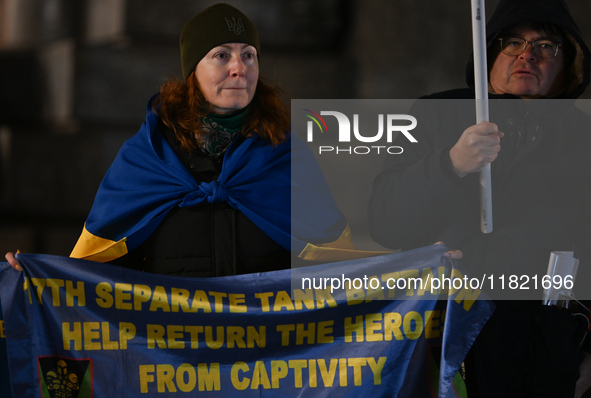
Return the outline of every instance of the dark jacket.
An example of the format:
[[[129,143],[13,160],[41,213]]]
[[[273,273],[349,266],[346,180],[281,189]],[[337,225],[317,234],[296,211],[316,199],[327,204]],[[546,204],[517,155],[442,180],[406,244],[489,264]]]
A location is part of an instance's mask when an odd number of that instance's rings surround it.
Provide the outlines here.
[[[468,66],[467,80],[470,87],[433,94],[417,101],[409,113],[417,118],[418,126],[413,132],[419,143],[404,146],[404,154],[389,157],[383,170],[374,181],[374,190],[369,207],[370,232],[375,240],[386,247],[408,249],[442,241],[449,247],[463,250],[462,264],[475,275],[545,275],[551,251],[575,251],[575,256],[581,260],[575,289],[581,298],[589,296],[591,277],[590,234],[591,214],[591,157],[587,154],[591,144],[591,117],[575,108],[575,101],[589,83],[589,63],[591,56],[563,0],[502,0],[487,26],[489,45],[496,45],[499,31],[520,21],[548,21],[562,28],[576,52],[564,66],[573,73],[559,99],[532,100],[527,109],[524,101],[510,95],[489,95],[490,118],[504,134],[498,158],[492,164],[493,233],[483,234],[480,230],[479,179],[475,174],[459,178],[452,169],[449,151],[466,128],[476,123],[473,86],[474,78],[472,61]],[[468,367],[468,381],[475,382],[480,397],[573,397],[580,358],[580,344],[587,323],[557,308],[538,305],[543,293],[539,288],[534,293],[535,301],[499,301],[497,309],[477,340]],[[519,298],[526,291],[515,290]]]
[[[155,273],[193,277],[211,277],[270,271],[289,268],[292,260],[290,253],[270,238],[242,213],[224,202],[204,203],[189,207],[177,207],[170,212],[145,242],[125,256],[110,263]],[[221,172],[223,156],[215,157],[198,150],[192,153],[185,151],[174,136],[174,132],[159,121],[158,128],[183,164],[198,182],[208,182],[215,181]]]
[[[491,119],[505,135],[502,139],[500,155],[492,164],[493,219],[494,231],[490,234],[480,233],[479,181],[477,173],[460,179],[452,169],[448,151],[458,140],[465,129],[475,123],[474,100],[437,101],[419,100],[410,112],[419,122],[416,130],[417,144],[406,146],[403,154],[389,157],[382,172],[376,179],[369,210],[372,236],[380,244],[393,249],[409,249],[441,241],[464,252],[463,263],[479,272],[514,272],[527,264],[537,265],[538,273],[545,273],[550,251],[571,251],[579,244],[579,232],[585,224],[581,215],[585,214],[589,201],[588,184],[591,161],[586,152],[591,144],[591,135],[588,130],[591,119],[573,106],[575,102],[563,100],[534,101],[527,113],[522,100],[489,101]],[[471,93],[467,90],[450,94]]]

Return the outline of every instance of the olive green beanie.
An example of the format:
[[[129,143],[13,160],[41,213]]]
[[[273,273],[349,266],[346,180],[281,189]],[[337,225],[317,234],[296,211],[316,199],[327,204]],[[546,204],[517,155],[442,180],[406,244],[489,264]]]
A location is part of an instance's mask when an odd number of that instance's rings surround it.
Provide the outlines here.
[[[180,46],[182,70],[185,81],[204,56],[214,47],[227,43],[246,43],[256,48],[258,54],[260,54],[260,42],[258,33],[254,25],[246,15],[234,7],[224,3],[218,3],[207,8],[197,14],[185,24],[182,30],[180,40]]]

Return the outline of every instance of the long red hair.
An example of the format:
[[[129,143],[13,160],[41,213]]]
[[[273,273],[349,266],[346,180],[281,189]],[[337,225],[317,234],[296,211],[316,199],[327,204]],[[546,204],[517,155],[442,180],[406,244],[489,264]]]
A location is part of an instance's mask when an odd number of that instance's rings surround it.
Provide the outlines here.
[[[183,147],[189,151],[196,150],[202,131],[201,119],[211,112],[211,105],[205,98],[200,89],[193,71],[186,82],[174,78],[170,79],[162,85],[159,96],[155,100],[152,106],[153,110],[161,119],[166,126],[172,129]],[[251,110],[241,131],[241,135],[248,137],[255,133],[273,145],[278,145],[285,141],[289,133],[290,115],[288,109],[280,99],[281,91],[277,85],[263,82],[259,77],[255,94],[250,104]]]

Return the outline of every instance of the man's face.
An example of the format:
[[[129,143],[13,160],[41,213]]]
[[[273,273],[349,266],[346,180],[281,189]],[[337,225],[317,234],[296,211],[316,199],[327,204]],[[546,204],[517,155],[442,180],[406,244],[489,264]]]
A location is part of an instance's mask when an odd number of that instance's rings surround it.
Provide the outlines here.
[[[528,44],[524,52],[516,56],[509,56],[500,51],[490,71],[490,84],[496,94],[512,94],[524,98],[536,98],[542,96],[551,96],[559,93],[562,82],[563,56],[562,48],[559,50],[557,56],[553,58],[541,58],[534,53],[532,45]],[[530,42],[542,39],[548,39],[560,42],[560,38],[547,36],[527,27],[522,27],[502,36],[522,38]]]

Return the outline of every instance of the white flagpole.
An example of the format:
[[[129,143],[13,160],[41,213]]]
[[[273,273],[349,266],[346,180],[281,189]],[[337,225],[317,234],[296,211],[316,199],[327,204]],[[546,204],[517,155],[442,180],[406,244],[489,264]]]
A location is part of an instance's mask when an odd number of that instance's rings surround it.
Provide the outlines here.
[[[484,0],[471,0],[472,12],[472,20],[474,63],[475,88],[476,108],[476,122],[489,121],[488,94],[488,86],[486,46],[486,24]],[[492,204],[491,173],[491,167],[489,163],[480,173],[481,218],[481,231],[484,233],[489,233],[493,231]]]

